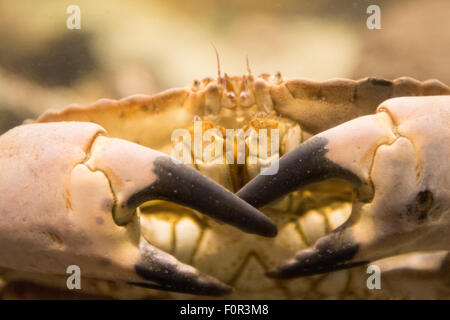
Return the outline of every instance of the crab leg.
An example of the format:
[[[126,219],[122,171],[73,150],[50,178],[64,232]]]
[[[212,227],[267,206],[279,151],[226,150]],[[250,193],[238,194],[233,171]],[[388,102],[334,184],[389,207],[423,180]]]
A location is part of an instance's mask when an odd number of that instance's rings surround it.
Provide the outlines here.
[[[57,275],[65,274],[67,266],[73,264],[79,265],[85,277],[128,282],[146,287],[205,295],[221,295],[230,291],[230,287],[190,266],[183,264],[170,255],[154,247],[143,238],[140,233],[138,210],[139,205],[149,200],[160,199],[171,201],[190,207],[218,220],[228,223],[245,231],[267,236],[274,236],[277,228],[269,219],[257,210],[211,180],[185,166],[175,163],[166,155],[124,140],[109,138],[101,127],[92,123],[72,122],[55,123],[26,125],[17,127],[0,137],[1,152],[0,157],[0,240],[0,266],[15,270]]]
[[[450,223],[449,219],[450,197],[449,178],[450,136],[449,123],[450,97],[446,96],[399,98],[388,100],[381,104],[376,115],[362,117],[348,122],[315,136],[290,153],[280,159],[278,173],[274,175],[261,175],[256,177],[236,194],[256,207],[260,207],[285,194],[312,183],[331,178],[345,179],[355,186],[352,214],[344,224],[329,234],[317,240],[313,247],[299,252],[295,257],[280,267],[269,272],[269,276],[283,278],[312,275],[351,267],[389,256],[419,250],[448,250],[450,246]]]

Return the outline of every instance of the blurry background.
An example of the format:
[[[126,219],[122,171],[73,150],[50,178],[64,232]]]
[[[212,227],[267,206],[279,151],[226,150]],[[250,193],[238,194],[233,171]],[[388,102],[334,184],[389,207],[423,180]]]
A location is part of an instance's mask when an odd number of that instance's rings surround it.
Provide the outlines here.
[[[233,75],[245,73],[245,57],[248,53],[253,74],[281,72],[284,78],[306,77],[321,80],[337,77],[359,78],[369,76],[392,78],[400,76],[411,76],[421,80],[436,78],[450,85],[449,55],[450,51],[450,0],[399,0],[395,1],[305,0],[236,0],[218,1],[208,0],[108,1],[0,0],[0,133],[49,108],[62,108],[72,103],[89,104],[102,97],[118,98],[137,93],[153,94],[169,88],[189,85],[194,80],[217,75],[216,59],[212,44],[219,50],[223,71]],[[371,3],[381,6],[381,30],[370,30],[366,28],[367,8]],[[67,7],[74,4],[81,8],[81,30],[70,30],[66,27]]]

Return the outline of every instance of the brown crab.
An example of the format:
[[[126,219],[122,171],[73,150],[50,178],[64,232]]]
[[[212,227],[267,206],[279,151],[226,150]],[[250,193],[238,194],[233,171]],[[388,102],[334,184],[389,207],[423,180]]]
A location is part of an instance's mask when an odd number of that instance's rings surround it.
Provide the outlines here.
[[[10,281],[21,279],[48,284],[65,284],[64,280],[49,280],[49,275],[63,275],[69,264],[82,264],[85,290],[121,297],[168,296],[159,291],[112,285],[117,282],[139,283],[147,287],[210,295],[227,293],[231,284],[236,290],[229,297],[291,298],[330,297],[366,297],[371,294],[365,286],[366,269],[357,268],[290,280],[270,279],[265,272],[319,239],[313,249],[303,250],[294,262],[268,275],[282,277],[318,274],[353,266],[386,256],[425,249],[446,249],[447,242],[431,238],[433,228],[445,231],[449,197],[446,163],[436,162],[447,150],[434,147],[438,138],[448,142],[449,97],[387,99],[395,97],[449,95],[450,88],[435,80],[420,82],[410,78],[401,78],[391,81],[368,78],[357,81],[341,79],[319,82],[302,79],[283,81],[280,75],[248,75],[196,81],[190,88],[168,90],[154,96],[137,95],[121,100],[101,100],[90,106],[71,106],[61,111],[48,111],[34,123],[15,128],[1,137],[1,176],[0,197],[1,208],[0,239],[9,245],[0,250],[0,266],[6,268],[4,278]],[[169,155],[173,146],[172,131],[181,128],[192,130],[194,117],[202,119],[204,129],[278,129],[280,133],[280,151],[254,164],[221,164],[199,161],[190,168],[176,163],[154,149]],[[448,263],[446,251],[426,255],[426,261],[434,262],[421,269],[416,266],[425,256],[415,253],[380,262],[389,282],[389,274],[410,270],[414,275],[431,274],[429,281],[441,276]],[[268,204],[261,210],[274,221],[279,231],[275,238],[265,238],[240,231],[201,215],[198,211],[247,231],[273,237],[275,230],[269,219],[204,176],[208,176],[255,206]],[[273,157],[287,154],[281,161],[278,175],[258,177],[247,185]],[[410,280],[404,289],[400,284],[383,293],[386,297],[413,296],[410,286],[418,284]],[[387,197],[392,200],[386,204],[400,220],[380,218],[375,209]],[[426,150],[427,161],[414,163],[413,139],[417,150]],[[431,239],[427,242],[409,240],[421,230]],[[417,202],[408,202],[412,209],[403,213],[396,209],[414,196]],[[375,158],[387,172],[369,172]],[[449,294],[445,285],[432,292],[427,296]],[[163,251],[222,281],[199,273]],[[378,114],[348,122],[331,130],[327,130],[355,118],[375,113],[382,101]],[[90,278],[113,281],[102,287]],[[358,187],[352,209],[352,183]],[[325,235],[347,220],[352,212],[351,218],[329,236]],[[395,187],[396,198],[388,197],[390,190]],[[438,185],[433,185],[435,177],[442,177]],[[288,192],[280,201],[269,202]],[[298,158],[307,164],[298,166]]]

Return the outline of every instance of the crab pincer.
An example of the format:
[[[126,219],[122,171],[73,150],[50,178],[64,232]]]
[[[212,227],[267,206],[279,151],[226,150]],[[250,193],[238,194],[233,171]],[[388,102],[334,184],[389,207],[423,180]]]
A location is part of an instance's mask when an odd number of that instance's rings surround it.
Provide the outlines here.
[[[276,226],[263,214],[227,190],[193,169],[176,162],[164,154],[128,141],[108,137],[106,131],[96,124],[84,122],[60,122],[56,123],[30,124],[17,127],[0,136],[0,219],[0,266],[16,270],[64,276],[67,266],[74,264],[81,268],[82,277],[126,282],[146,287],[181,292],[215,296],[228,293],[232,288],[218,280],[180,262],[174,257],[153,246],[144,239],[140,232],[139,206],[148,201],[157,199],[169,201],[192,208],[215,219],[232,225],[246,232],[272,237],[276,235]]]
[[[332,178],[344,179],[354,186],[352,214],[347,221],[329,234],[319,238],[313,246],[297,253],[295,257],[279,267],[268,272],[269,277],[288,278],[318,274],[352,267],[382,258],[407,252],[450,249],[450,161],[450,96],[431,96],[427,97],[406,97],[390,99],[379,105],[376,114],[357,118],[316,135],[280,159],[278,172],[274,175],[258,175],[236,194],[256,207],[260,207],[288,193],[313,183]]]

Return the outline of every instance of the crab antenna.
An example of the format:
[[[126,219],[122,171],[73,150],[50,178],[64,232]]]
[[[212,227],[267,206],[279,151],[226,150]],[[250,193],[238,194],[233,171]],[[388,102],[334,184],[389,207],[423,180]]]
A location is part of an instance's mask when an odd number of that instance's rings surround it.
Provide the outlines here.
[[[212,43],[210,44],[213,46],[216,56],[217,61],[218,75],[219,80],[221,77],[220,59],[219,56],[218,51],[214,44]]]
[[[250,67],[249,62],[248,54],[246,54],[246,64],[248,75],[251,75],[251,71]]]

